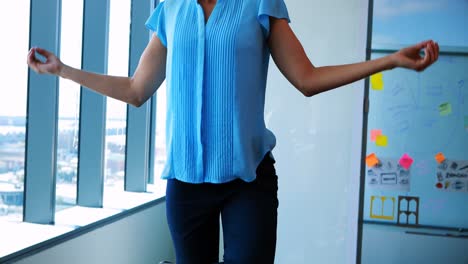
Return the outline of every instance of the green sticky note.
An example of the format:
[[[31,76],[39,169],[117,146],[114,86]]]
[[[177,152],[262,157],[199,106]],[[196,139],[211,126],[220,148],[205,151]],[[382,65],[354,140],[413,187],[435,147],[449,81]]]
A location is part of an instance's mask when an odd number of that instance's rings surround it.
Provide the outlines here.
[[[439,106],[439,112],[441,116],[446,116],[452,113],[452,109],[451,104],[447,102],[448,103],[444,103]]]

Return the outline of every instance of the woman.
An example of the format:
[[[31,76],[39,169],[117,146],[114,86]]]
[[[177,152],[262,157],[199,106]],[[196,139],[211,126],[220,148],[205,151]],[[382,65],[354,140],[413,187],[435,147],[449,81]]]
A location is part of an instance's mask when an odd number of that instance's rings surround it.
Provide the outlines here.
[[[263,112],[268,64],[270,55],[285,77],[305,96],[310,96],[342,86],[381,71],[402,67],[421,71],[437,60],[439,51],[437,43],[426,41],[379,59],[348,65],[321,67],[314,67],[306,55],[302,46],[289,26],[289,16],[283,0],[167,0],[157,6],[145,25],[155,32],[142,55],[138,66],[133,77],[116,77],[87,72],[65,65],[53,54],[41,48],[32,48],[28,56],[28,64],[35,72],[52,74],[72,80],[95,91],[138,107],[149,99],[166,77],[168,90],[167,139],[168,159],[162,177],[167,180],[166,204],[168,221],[176,252],[177,263],[213,263],[218,261],[219,229],[219,216],[222,216],[225,251],[224,263],[273,263],[275,254],[277,215],[277,178],[271,153],[276,143],[274,135],[265,127]],[[47,58],[44,63],[35,58],[36,51]],[[418,55],[423,48],[425,52],[424,58]]]

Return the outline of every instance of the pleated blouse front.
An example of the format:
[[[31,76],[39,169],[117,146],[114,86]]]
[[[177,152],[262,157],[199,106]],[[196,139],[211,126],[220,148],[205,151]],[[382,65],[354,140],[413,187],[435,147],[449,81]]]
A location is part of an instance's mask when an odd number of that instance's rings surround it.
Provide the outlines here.
[[[272,132],[265,127],[264,116],[265,92],[270,53],[266,42],[269,34],[269,16],[290,20],[283,0],[218,0],[206,23],[203,10],[196,0],[166,0],[158,5],[146,22],[146,26],[155,32],[167,50],[166,82],[167,86],[167,118],[166,122],[167,152],[167,161],[161,177],[165,179],[175,179],[192,183],[223,183],[239,178],[248,182],[253,181],[256,176],[256,168],[266,154],[274,148],[276,140]]]

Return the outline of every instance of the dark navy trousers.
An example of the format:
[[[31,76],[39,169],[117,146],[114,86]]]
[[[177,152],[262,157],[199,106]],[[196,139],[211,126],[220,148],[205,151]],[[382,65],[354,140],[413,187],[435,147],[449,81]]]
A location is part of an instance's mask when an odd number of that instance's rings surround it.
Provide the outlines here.
[[[274,166],[274,160],[267,154],[258,167],[256,180],[248,182],[238,179],[227,183],[219,184],[204,183],[200,184],[185,183],[177,180],[167,180],[166,207],[168,222],[176,253],[176,264],[209,264],[218,262],[219,248],[219,229],[220,215],[222,220],[224,251],[224,264],[273,264],[276,245],[277,211],[278,205],[277,193],[278,187],[278,180]]]

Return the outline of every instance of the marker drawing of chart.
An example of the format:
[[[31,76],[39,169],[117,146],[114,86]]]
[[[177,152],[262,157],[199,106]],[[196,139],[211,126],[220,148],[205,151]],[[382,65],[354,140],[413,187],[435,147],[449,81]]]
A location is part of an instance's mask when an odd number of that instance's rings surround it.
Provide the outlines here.
[[[384,116],[376,116],[372,118],[380,119],[386,124],[381,127],[388,127],[386,133],[389,137],[389,141],[401,147],[400,152],[405,152],[410,150],[422,153],[435,153],[448,148],[457,142],[457,132],[463,132],[463,119],[465,115],[463,107],[468,96],[467,89],[463,89],[464,85],[463,77],[449,80],[441,76],[439,78],[429,79],[413,75],[406,78],[402,77],[392,79],[390,75],[387,82],[390,96],[397,96],[400,100],[389,100],[386,102]],[[461,126],[454,126],[457,122]],[[437,71],[432,74],[437,76]],[[404,74],[403,70],[399,74]],[[434,83],[434,79],[439,81]],[[399,138],[403,140],[398,142]]]

